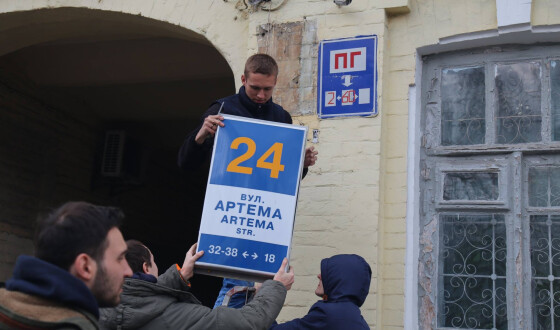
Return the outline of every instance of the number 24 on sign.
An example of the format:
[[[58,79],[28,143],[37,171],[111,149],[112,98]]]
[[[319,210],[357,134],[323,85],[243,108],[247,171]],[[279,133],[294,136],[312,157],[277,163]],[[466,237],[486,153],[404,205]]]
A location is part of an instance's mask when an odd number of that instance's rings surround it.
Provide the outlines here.
[[[231,142],[230,149],[238,149],[241,144],[247,145],[247,150],[245,153],[234,159],[229,163],[226,170],[230,172],[246,174],[252,174],[253,169],[254,168],[240,165],[254,156],[256,149],[256,142],[247,137],[238,137]],[[257,161],[256,167],[271,170],[270,177],[277,179],[280,172],[284,171],[284,165],[281,164],[281,160],[283,147],[283,143],[276,142],[265,152],[261,156]],[[272,163],[266,160],[272,155]]]

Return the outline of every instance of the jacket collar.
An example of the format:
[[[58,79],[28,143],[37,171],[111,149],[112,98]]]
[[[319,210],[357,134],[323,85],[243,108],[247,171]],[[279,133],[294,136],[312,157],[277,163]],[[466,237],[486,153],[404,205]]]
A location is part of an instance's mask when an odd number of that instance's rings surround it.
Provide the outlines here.
[[[133,274],[131,278],[136,279],[137,279],[153,283],[157,283],[157,278],[154,276],[153,275],[140,272],[137,272]]]
[[[71,307],[77,307],[86,311],[92,314],[97,318],[99,315],[98,305],[96,300],[87,286],[81,281],[72,275],[67,271],[59,267],[40,259],[34,257],[22,255],[17,258],[12,278],[6,282],[6,289],[10,291],[17,291],[41,297],[50,300],[65,304]]]
[[[254,115],[257,116],[262,113],[270,111],[273,107],[273,102],[271,97],[266,103],[262,104],[256,103],[251,100],[247,95],[245,90],[245,86],[242,85],[240,88],[238,93],[241,104],[247,109]]]

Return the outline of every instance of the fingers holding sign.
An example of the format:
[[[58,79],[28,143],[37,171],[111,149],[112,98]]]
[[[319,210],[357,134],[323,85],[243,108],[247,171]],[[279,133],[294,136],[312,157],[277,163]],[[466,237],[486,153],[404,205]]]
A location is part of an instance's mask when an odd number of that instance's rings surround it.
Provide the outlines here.
[[[204,254],[204,251],[200,251],[196,254],[197,243],[196,243],[191,246],[191,247],[186,254],[183,265],[180,271],[183,278],[183,279],[188,280],[194,275],[194,265],[197,260]]]
[[[287,290],[290,290],[292,285],[294,282],[294,272],[292,267],[290,265],[288,272],[286,272],[286,267],[288,263],[288,259],[286,258],[285,257],[278,271],[275,275],[273,279],[280,282],[285,286]]]
[[[195,138],[195,142],[198,144],[202,144],[206,138],[212,136],[216,133],[218,126],[223,127],[225,126],[223,122],[224,117],[220,115],[210,115],[204,119],[204,121],[200,129]]]
[[[313,146],[306,148],[304,163],[304,167],[309,167],[314,165],[317,160],[318,151],[315,150]]]

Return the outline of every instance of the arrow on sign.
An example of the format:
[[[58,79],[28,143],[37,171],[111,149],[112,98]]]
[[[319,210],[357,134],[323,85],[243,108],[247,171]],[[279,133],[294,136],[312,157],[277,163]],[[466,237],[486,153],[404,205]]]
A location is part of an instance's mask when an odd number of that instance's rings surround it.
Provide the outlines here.
[[[353,76],[349,75],[344,75],[340,78],[344,80],[345,81],[341,84],[343,85],[347,87],[348,87],[353,84],[352,83],[351,80]]]
[[[247,252],[248,251],[243,251],[245,252],[241,255],[245,258],[249,255]]]
[[[254,252],[252,256],[254,260],[259,257],[258,256],[256,253],[255,253]]]

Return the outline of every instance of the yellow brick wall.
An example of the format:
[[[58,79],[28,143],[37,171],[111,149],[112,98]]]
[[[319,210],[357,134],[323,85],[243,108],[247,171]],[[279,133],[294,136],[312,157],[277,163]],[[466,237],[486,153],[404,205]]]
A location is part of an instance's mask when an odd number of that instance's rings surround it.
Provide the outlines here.
[[[560,24],[560,2],[555,0],[540,0],[536,1],[533,1],[532,8],[531,16],[532,25],[537,26],[555,25]]]
[[[363,315],[372,328],[402,329],[404,316],[404,281],[406,241],[407,156],[409,85],[415,82],[416,59],[415,52],[418,47],[437,44],[441,38],[473,32],[497,29],[496,1],[480,0],[459,1],[439,0],[400,0],[399,6],[407,4],[410,12],[389,17],[381,6],[391,1],[356,0],[348,7],[338,7],[329,0],[287,0],[281,8],[272,12],[241,10],[243,1],[175,0],[159,1],[151,0],[22,0],[0,2],[0,12],[74,6],[140,15],[194,31],[210,41],[229,62],[238,85],[244,62],[247,56],[256,52],[258,46],[256,31],[260,25],[310,20],[317,22],[317,40],[374,34],[378,36],[378,104],[380,115],[372,118],[344,118],[320,120],[314,115],[296,116],[293,122],[310,127],[309,144],[319,149],[319,160],[302,183],[292,246],[292,261],[296,274],[296,280],[279,318],[283,321],[302,316],[317,299],[314,295],[320,259],[339,253],[356,253],[365,257],[372,267],[373,273],[370,295],[362,309]],[[556,0],[533,0],[533,25],[560,24],[560,3]],[[319,129],[318,143],[311,144],[311,129]],[[10,45],[0,45],[0,55],[8,49]],[[28,42],[48,41],[37,39]]]
[[[319,161],[302,183],[292,249],[292,264],[296,271],[296,283],[290,293],[278,321],[283,321],[305,315],[309,308],[318,298],[314,294],[321,259],[339,253],[356,253],[362,255],[372,266],[373,273],[371,293],[362,309],[364,317],[372,327],[376,327],[378,279],[378,264],[379,178],[381,143],[381,116],[373,118],[354,118],[318,120],[315,115],[294,117],[294,122],[307,125],[312,129],[319,129],[319,143],[315,144],[320,153]],[[330,1],[287,1],[279,10],[271,12],[243,10],[242,1],[172,0],[165,1],[133,0],[76,1],[72,0],[35,0],[0,3],[0,13],[7,13],[15,11],[63,7],[80,7],[92,9],[91,15],[104,16],[98,10],[139,15],[155,20],[150,24],[170,24],[169,29],[185,28],[199,34],[210,41],[229,63],[239,86],[239,79],[246,57],[257,50],[257,29],[260,25],[313,20],[316,24],[317,40],[376,34],[379,38],[379,54],[383,53],[383,36],[385,25],[384,9],[375,7],[374,1],[356,1],[347,7],[338,7]],[[29,39],[0,45],[0,55],[23,46],[53,40],[59,31],[46,31],[42,35]],[[378,63],[378,75],[382,74],[382,56]],[[382,96],[382,85],[378,84],[378,94]],[[67,18],[62,15],[56,19],[63,22]],[[382,109],[382,97],[377,103]]]
[[[379,188],[379,175],[381,148],[381,125],[382,115],[374,118],[344,118],[320,120],[314,115],[294,117],[294,122],[308,126],[310,130],[308,141],[311,141],[311,130],[319,129],[318,144],[308,143],[319,150],[319,160],[302,182],[293,239],[291,261],[296,273],[296,281],[287,298],[286,303],[278,319],[280,322],[304,316],[312,304],[319,299],[313,294],[318,282],[316,276],[320,272],[319,265],[321,259],[340,253],[355,253],[361,255],[370,263],[373,273],[370,294],[362,308],[362,314],[373,329],[377,327],[378,262]],[[342,38],[374,34],[378,36],[378,54],[382,54],[385,17],[384,9],[375,7],[374,1],[354,1],[349,7],[338,7],[330,1],[287,1],[281,10],[269,13],[260,11],[251,16],[249,31],[254,31],[260,24],[308,20],[317,21],[317,40]],[[255,53],[256,37],[251,37],[248,54]],[[378,75],[383,74],[381,55],[378,60]],[[382,86],[378,84],[378,94],[382,96]],[[378,106],[382,109],[382,99],[378,98]],[[401,267],[404,267],[404,258],[401,258]]]
[[[388,18],[387,27],[384,74],[381,78],[385,93],[383,99],[384,106],[381,110],[383,117],[382,126],[381,183],[381,211],[379,228],[380,232],[380,277],[379,281],[380,293],[377,298],[380,306],[377,316],[378,328],[387,329],[402,329],[404,325],[404,293],[405,273],[404,262],[406,250],[407,151],[408,127],[409,85],[415,83],[416,58],[415,54],[418,47],[435,44],[442,38],[454,35],[496,28],[497,23],[495,2],[484,0],[467,1],[423,0],[411,0],[409,3],[410,13]]]

